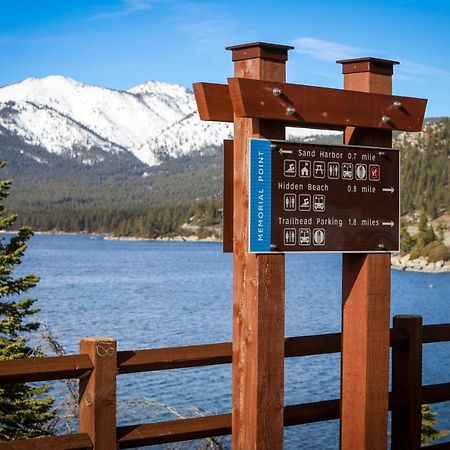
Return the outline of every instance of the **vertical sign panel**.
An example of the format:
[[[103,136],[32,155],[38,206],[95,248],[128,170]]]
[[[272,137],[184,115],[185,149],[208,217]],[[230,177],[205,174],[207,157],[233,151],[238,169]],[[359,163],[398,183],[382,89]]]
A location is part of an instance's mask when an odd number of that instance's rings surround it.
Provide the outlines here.
[[[251,141],[250,166],[250,231],[251,229],[249,243],[252,252],[269,252],[271,249],[271,222],[272,192],[271,188],[272,184],[272,155],[271,142],[267,140],[252,140]]]
[[[234,170],[233,164],[234,152],[234,142],[231,140],[224,140],[223,155],[223,226],[223,230],[222,234],[223,242],[223,252],[233,253],[233,214],[234,210],[233,199],[234,182],[233,178]]]
[[[393,252],[399,250],[399,154],[397,150],[381,148],[350,146],[332,146],[251,139],[250,144],[251,161],[250,174],[251,184],[250,207],[250,252],[294,252]]]

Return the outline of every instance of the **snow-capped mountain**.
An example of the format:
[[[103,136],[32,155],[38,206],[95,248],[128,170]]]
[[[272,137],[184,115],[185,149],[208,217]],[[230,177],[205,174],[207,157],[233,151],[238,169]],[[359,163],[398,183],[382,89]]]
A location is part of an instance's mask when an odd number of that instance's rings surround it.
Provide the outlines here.
[[[100,151],[112,154],[125,154],[130,152],[142,162],[151,166],[159,164],[163,156],[178,157],[213,146],[219,146],[223,140],[232,137],[232,124],[203,122],[199,119],[193,93],[182,86],[154,81],[141,84],[126,91],[115,90],[85,84],[60,76],[50,76],[40,79],[30,78],[16,84],[0,88],[0,134],[7,132],[21,138],[25,143],[38,146],[51,153],[71,157],[77,157],[85,164],[92,164],[103,159]],[[296,130],[289,135],[296,137],[303,137],[318,134],[310,130]]]

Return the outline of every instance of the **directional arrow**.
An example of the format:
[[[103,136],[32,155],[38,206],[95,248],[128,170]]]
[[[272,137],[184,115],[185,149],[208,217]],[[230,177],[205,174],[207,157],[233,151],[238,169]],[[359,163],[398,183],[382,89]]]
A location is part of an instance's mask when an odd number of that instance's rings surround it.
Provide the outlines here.
[[[387,226],[388,226],[392,227],[396,224],[392,221],[388,222],[382,222],[382,225]]]
[[[390,192],[391,194],[395,192],[395,189],[392,187],[388,188],[382,188],[382,191],[386,192]]]
[[[292,154],[292,150],[288,150],[281,148],[279,150],[280,155],[287,154]]]

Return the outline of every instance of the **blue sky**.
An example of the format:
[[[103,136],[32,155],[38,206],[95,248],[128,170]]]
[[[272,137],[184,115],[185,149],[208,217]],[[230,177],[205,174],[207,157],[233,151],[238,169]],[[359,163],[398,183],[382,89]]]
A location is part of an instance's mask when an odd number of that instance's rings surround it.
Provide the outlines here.
[[[394,94],[429,98],[427,116],[450,115],[450,1],[383,0],[373,1],[303,1],[276,1],[230,0],[225,2],[162,0],[0,0],[0,86],[17,82],[25,78],[61,74],[81,81],[119,89],[127,88],[147,80],[175,82],[189,87],[195,81],[224,82],[232,73],[230,53],[224,50],[224,46],[253,41],[262,41],[294,45],[288,61],[288,82],[337,87],[342,85],[341,70],[334,60],[348,57],[373,56],[401,61],[401,65],[395,68]]]

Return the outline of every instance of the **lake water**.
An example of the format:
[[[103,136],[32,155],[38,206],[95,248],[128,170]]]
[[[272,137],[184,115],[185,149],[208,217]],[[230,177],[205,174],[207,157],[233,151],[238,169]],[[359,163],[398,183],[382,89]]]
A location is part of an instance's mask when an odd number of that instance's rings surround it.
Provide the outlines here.
[[[80,338],[87,336],[109,336],[117,339],[119,350],[149,348],[230,341],[232,328],[232,256],[222,253],[220,243],[202,243],[138,241],[112,241],[93,236],[57,236],[39,235],[33,237],[20,271],[32,271],[42,278],[33,292],[41,309],[39,319],[48,326],[68,353],[77,353]],[[169,405],[185,417],[197,414],[193,407],[204,414],[229,412],[231,404],[231,365],[118,376],[119,424],[127,424],[176,418],[163,405]],[[340,331],[341,283],[341,255],[286,255],[286,336],[296,336]],[[425,324],[450,322],[450,274],[427,274],[392,271],[392,314],[421,314]],[[285,366],[285,403],[289,404],[323,400],[339,397],[339,355],[319,356],[287,359]],[[338,448],[338,421],[286,428],[284,449],[325,450]],[[423,383],[450,382],[450,343],[424,345]],[[438,427],[450,429],[450,403],[434,405],[439,417]],[[54,396],[62,396],[62,385],[55,384]],[[223,447],[228,448],[229,440],[225,438]]]

